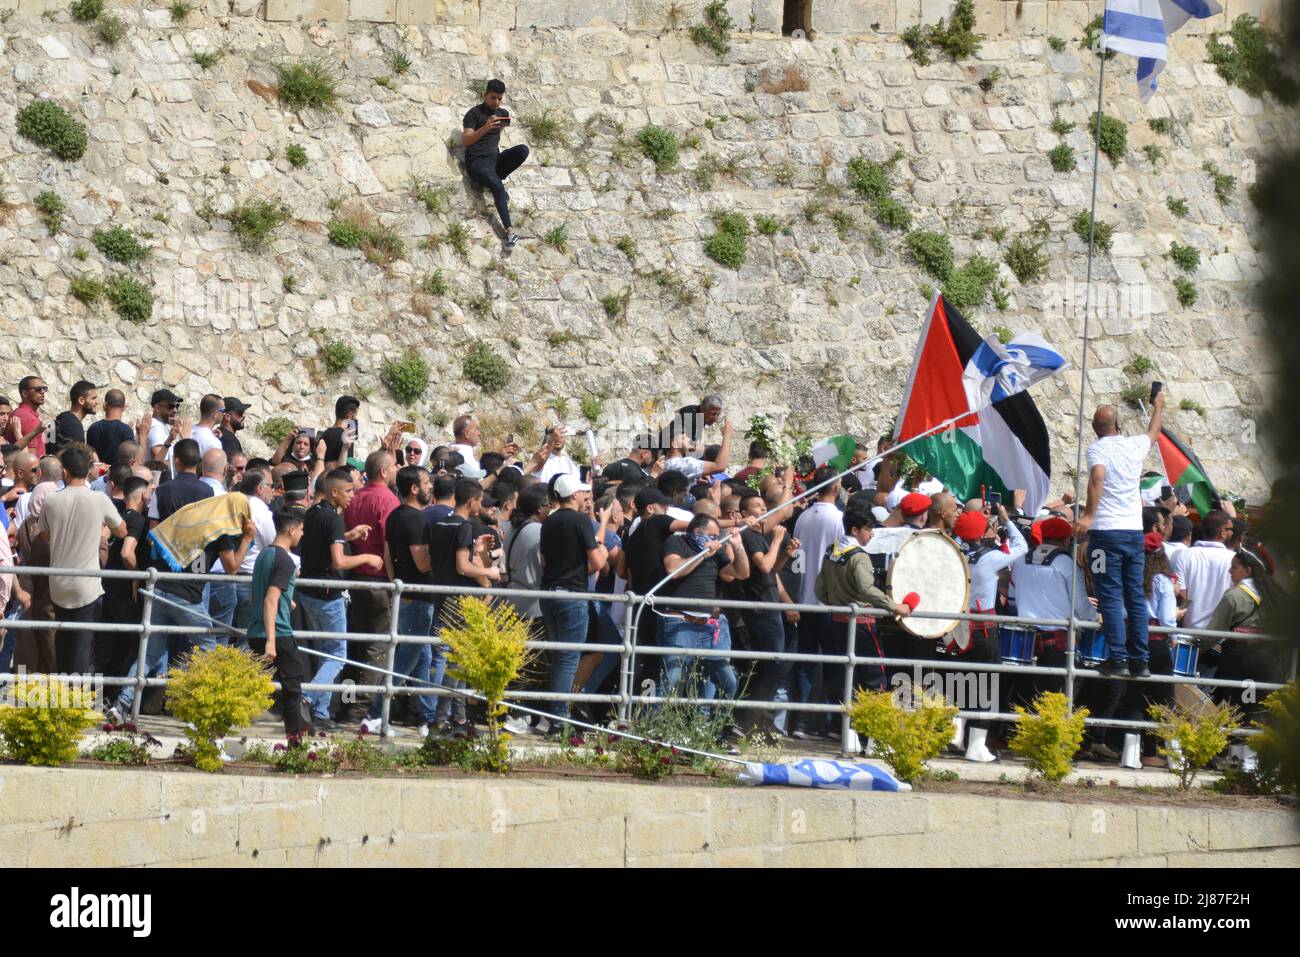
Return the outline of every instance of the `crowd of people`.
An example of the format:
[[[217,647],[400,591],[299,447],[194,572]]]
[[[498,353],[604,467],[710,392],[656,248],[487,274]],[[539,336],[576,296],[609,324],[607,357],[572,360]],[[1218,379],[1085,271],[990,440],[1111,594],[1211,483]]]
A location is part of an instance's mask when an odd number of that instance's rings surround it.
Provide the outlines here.
[[[731,473],[735,432],[718,395],[681,409],[664,426],[639,434],[616,462],[577,464],[564,425],[552,425],[535,451],[523,451],[517,436],[485,437],[471,414],[455,418],[447,442],[428,444],[397,422],[373,450],[358,449],[360,399],[341,396],[328,429],[294,428],[267,459],[245,453],[240,438],[250,406],[236,397],[199,396],[196,421],[181,417],[182,397],[160,388],[137,420],[118,388],[104,393],[84,380],[71,387],[67,409],[50,416],[44,379],[30,374],[19,383],[19,403],[0,395],[5,535],[0,540],[0,603],[7,619],[64,623],[59,629],[10,629],[5,635],[0,670],[156,677],[194,648],[234,642],[273,659],[282,690],[276,704],[289,733],[346,726],[388,733],[380,695],[303,691],[302,684],[380,685],[388,668],[419,687],[456,686],[437,643],[400,643],[390,663],[391,616],[404,637],[434,637],[456,594],[419,591],[417,585],[554,592],[554,598],[503,596],[541,639],[573,645],[619,645],[631,621],[620,592],[657,595],[639,619],[637,645],[667,651],[637,656],[636,686],[736,703],[729,739],[758,732],[800,738],[839,737],[838,715],[745,706],[747,702],[842,703],[846,665],[692,655],[704,649],[844,655],[852,631],[857,656],[986,663],[1004,660],[1003,632],[993,623],[964,623],[939,640],[914,637],[902,624],[917,608],[917,595],[891,595],[885,584],[893,552],[872,546],[873,536],[943,535],[961,547],[970,572],[971,612],[1102,622],[1090,664],[1109,677],[1084,679],[1075,693],[1099,717],[1144,719],[1148,702],[1169,700],[1173,685],[1142,680],[1173,671],[1173,637],[1146,633],[1149,625],[1258,633],[1286,578],[1229,503],[1197,516],[1170,486],[1140,492],[1139,473],[1159,424],[1159,403],[1148,432],[1125,438],[1112,406],[1097,410],[1086,503],[1065,494],[1033,515],[1022,513],[1023,493],[962,502],[902,454],[887,454],[890,437],[854,449],[851,470],[774,462],[761,440],[750,443],[745,466]],[[619,654],[552,650],[521,687],[565,693],[608,694],[618,686]],[[1257,640],[1199,641],[1199,672],[1207,676],[1280,680],[1286,665],[1277,646]],[[473,734],[472,712],[460,695],[401,695],[392,717],[429,733]],[[138,634],[101,627],[142,621],[141,581],[98,574],[151,568],[176,574],[158,580],[149,606],[152,625],[189,627],[192,634],[151,633],[141,661]],[[1006,676],[983,711],[1001,711],[1063,681],[1056,676]],[[968,723],[963,752],[971,761],[993,760],[1005,728],[991,720]],[[1065,628],[1028,628],[1032,656],[1041,666],[1065,664]],[[547,700],[548,717],[509,719],[515,734],[562,734],[570,703]],[[910,669],[865,661],[855,669],[852,686],[885,689]],[[1120,732],[1099,728],[1088,739],[1093,757],[1115,760]],[[136,706],[134,683],[118,689],[108,714],[119,721]],[[857,618],[807,608],[852,604],[875,611]],[[582,718],[604,721],[607,706],[583,704]],[[147,688],[140,709],[161,708],[159,689]],[[721,599],[749,602],[741,611],[709,605]],[[42,566],[66,571],[45,577],[25,571]],[[605,594],[612,600],[586,601],[568,593]],[[333,636],[299,642],[302,630]],[[370,586],[401,580],[402,592]],[[1073,537],[1087,536],[1076,560]],[[1159,763],[1150,741],[1145,762]]]

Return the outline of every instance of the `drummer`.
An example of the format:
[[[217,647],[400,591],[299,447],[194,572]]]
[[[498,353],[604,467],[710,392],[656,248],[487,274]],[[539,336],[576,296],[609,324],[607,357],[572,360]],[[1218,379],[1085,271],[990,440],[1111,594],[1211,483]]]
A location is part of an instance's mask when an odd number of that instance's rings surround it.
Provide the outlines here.
[[[1011,522],[1004,506],[997,504],[998,524],[1007,530],[1009,550],[1005,551],[999,546],[988,516],[982,511],[964,511],[956,518],[954,530],[957,540],[967,560],[971,579],[970,612],[977,614],[995,614],[999,575],[1028,553],[1028,545],[1020,531]],[[961,624],[944,639],[949,655],[963,655],[970,662],[993,663],[1000,661],[1000,645],[997,626],[991,622],[970,622]],[[985,762],[996,760],[996,756],[986,745],[989,723],[971,720],[967,726],[967,742],[965,758],[972,761]]]
[[[1263,631],[1265,618],[1279,606],[1280,590],[1272,578],[1269,557],[1257,544],[1238,548],[1233,555],[1229,570],[1232,586],[1224,594],[1207,624],[1208,629],[1253,634]],[[1283,654],[1276,644],[1263,641],[1224,639],[1216,677],[1224,679],[1267,681],[1282,681],[1284,668]],[[1215,688],[1215,701],[1226,701],[1241,707],[1250,718],[1261,710],[1258,703],[1244,701],[1244,688]],[[1255,695],[1261,700],[1267,695]]]
[[[1096,621],[1096,612],[1089,601],[1082,569],[1074,563],[1069,544],[1072,531],[1071,522],[1055,515],[1037,524],[1042,544],[1029,551],[1011,566],[1011,581],[1015,588],[1017,615],[1027,618],[1065,620],[1070,619],[1072,578],[1074,590],[1074,616],[1081,621]],[[1037,629],[1037,662],[1041,667],[1065,667],[1068,633],[1065,628],[1053,626]],[[1025,681],[1023,687],[1027,694],[1021,694],[1022,685],[1019,680],[1014,681],[1017,700],[1026,704],[1044,690],[1064,691],[1064,678],[1052,676],[1032,676]]]

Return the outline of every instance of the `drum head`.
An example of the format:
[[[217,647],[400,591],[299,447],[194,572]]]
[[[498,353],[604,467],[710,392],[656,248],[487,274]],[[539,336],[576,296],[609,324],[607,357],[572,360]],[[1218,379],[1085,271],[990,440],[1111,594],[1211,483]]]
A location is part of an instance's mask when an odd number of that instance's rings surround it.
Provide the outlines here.
[[[954,614],[965,613],[969,607],[970,578],[966,559],[956,544],[939,531],[914,533],[901,545],[888,571],[888,590],[895,603],[913,591],[921,598],[915,611]],[[902,627],[913,635],[925,638],[941,637],[957,627],[957,620],[909,617],[899,620]]]

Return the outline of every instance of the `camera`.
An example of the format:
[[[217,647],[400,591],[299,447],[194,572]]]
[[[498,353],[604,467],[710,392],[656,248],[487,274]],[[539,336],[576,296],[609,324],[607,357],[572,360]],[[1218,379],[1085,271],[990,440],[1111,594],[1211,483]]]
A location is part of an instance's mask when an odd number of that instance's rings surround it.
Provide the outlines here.
[[[316,429],[311,427],[304,427],[300,426],[298,429],[299,436],[303,436],[313,440],[316,436]]]
[[[1163,389],[1163,383],[1159,381],[1153,381],[1151,385],[1150,397],[1149,401],[1154,402],[1155,398]]]

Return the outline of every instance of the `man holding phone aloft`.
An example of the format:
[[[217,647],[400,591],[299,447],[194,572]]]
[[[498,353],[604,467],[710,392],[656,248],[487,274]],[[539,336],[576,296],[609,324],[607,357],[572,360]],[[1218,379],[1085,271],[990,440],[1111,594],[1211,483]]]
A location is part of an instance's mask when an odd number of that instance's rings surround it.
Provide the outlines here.
[[[525,161],[529,153],[528,146],[520,144],[501,152],[499,148],[501,130],[511,122],[509,112],[501,106],[505,91],[505,84],[497,78],[487,82],[483,102],[468,110],[463,119],[463,144],[466,148],[465,168],[470,180],[491,190],[505,233],[505,247],[514,248],[518,238],[512,225],[508,204],[509,200],[503,181]]]
[[[1087,448],[1088,476],[1086,506],[1075,527],[1076,536],[1088,536],[1087,555],[1107,643],[1107,658],[1097,669],[1105,674],[1119,674],[1126,668],[1133,678],[1149,678],[1148,617],[1144,584],[1145,559],[1140,488],[1142,465],[1160,432],[1165,395],[1156,384],[1152,390],[1153,412],[1146,432],[1138,436],[1122,436],[1116,407],[1109,405],[1098,407],[1091,422],[1098,439]]]

